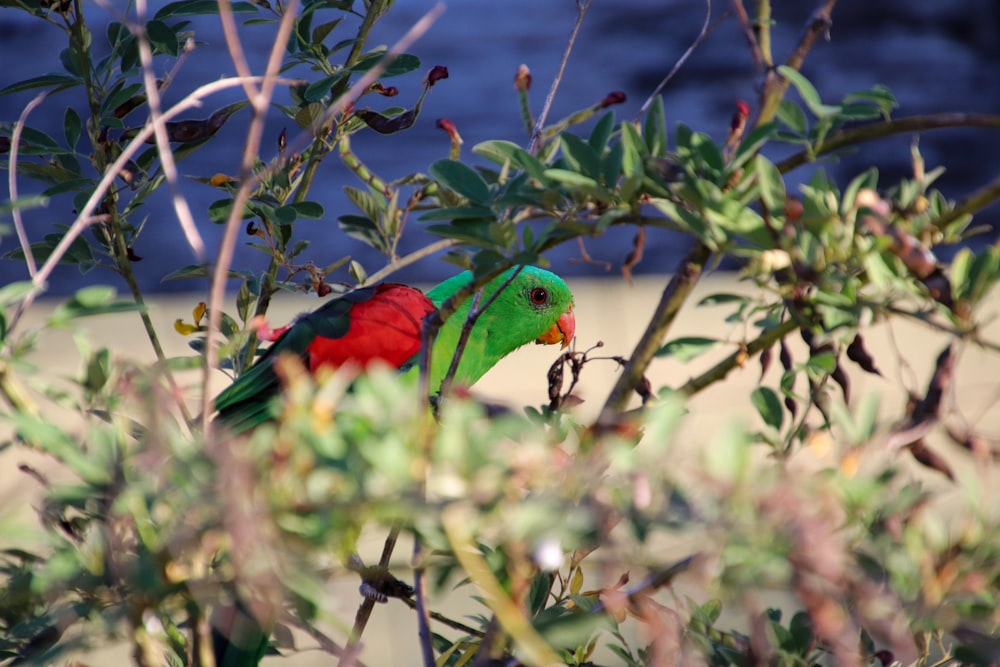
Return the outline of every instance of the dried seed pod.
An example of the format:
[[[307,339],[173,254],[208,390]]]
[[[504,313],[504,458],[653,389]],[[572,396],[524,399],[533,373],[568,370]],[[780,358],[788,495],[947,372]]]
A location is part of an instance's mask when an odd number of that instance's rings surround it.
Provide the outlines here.
[[[865,371],[874,374],[881,376],[882,374],[875,364],[874,360],[864,347],[864,342],[860,333],[858,333],[846,349],[847,357]]]
[[[937,471],[944,475],[953,482],[955,478],[951,466],[942,457],[928,447],[922,438],[910,444],[907,448],[913,456],[915,460],[924,466]]]
[[[759,381],[761,383],[771,364],[773,356],[773,345],[762,350],[759,357],[759,360],[761,368],[761,373]]]
[[[407,129],[413,125],[417,117],[417,109],[411,109],[397,116],[389,117],[377,112],[367,109],[355,110],[354,115],[360,118],[372,129],[382,134],[389,134]]]
[[[839,360],[834,369],[831,373],[830,377],[841,387],[845,403],[850,403],[850,381]]]
[[[783,370],[788,371],[792,370],[793,363],[793,359],[785,339],[781,339],[779,347],[779,359],[782,366]]]
[[[558,409],[560,393],[562,388],[564,373],[564,363],[566,359],[566,354],[559,357],[550,367],[547,374],[548,388],[548,396],[550,400],[550,407],[553,409]]]

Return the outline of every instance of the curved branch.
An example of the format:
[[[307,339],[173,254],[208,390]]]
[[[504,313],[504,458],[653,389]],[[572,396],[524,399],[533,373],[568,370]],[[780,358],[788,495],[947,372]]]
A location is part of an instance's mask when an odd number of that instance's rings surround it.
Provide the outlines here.
[[[962,127],[974,127],[992,129],[1000,129],[1000,114],[990,114],[948,112],[899,118],[879,123],[873,123],[836,132],[812,150],[803,150],[775,164],[781,172],[785,173],[812,161],[817,157],[851,145],[879,139],[898,134],[936,129]]]

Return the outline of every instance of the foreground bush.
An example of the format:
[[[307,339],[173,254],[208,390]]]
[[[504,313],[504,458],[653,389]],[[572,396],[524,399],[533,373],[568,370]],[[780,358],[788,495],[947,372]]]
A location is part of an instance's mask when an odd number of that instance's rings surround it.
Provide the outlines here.
[[[357,664],[363,635],[373,602],[363,601],[356,619],[332,618],[323,583],[358,566],[347,557],[361,528],[386,532],[385,563],[399,534],[413,537],[416,595],[390,604],[411,604],[425,664],[581,664],[888,664],[995,663],[1000,537],[996,508],[973,490],[949,507],[914,471],[913,461],[955,486],[989,483],[996,451],[955,402],[957,360],[970,345],[999,350],[980,334],[986,298],[1000,273],[1000,248],[961,249],[945,264],[937,249],[963,243],[975,213],[998,197],[995,181],[956,203],[932,188],[940,169],[927,169],[914,148],[912,178],[886,184],[873,169],[836,184],[821,170],[795,194],[785,188],[786,175],[826,155],[892,134],[952,124],[999,125],[993,116],[895,117],[896,101],[881,87],[826,101],[797,70],[814,39],[826,29],[832,2],[825,2],[784,65],[770,53],[770,3],[758,2],[749,45],[764,74],[759,104],[734,103],[733,123],[721,141],[681,123],[669,134],[658,89],[635,119],[616,119],[617,92],[556,123],[532,114],[529,72],[518,72],[528,141],[484,141],[463,158],[457,129],[444,120],[452,155],[393,183],[370,171],[348,143],[354,133],[400,133],[419,120],[422,97],[448,74],[409,55],[366,50],[367,33],[391,3],[356,3],[308,1],[305,6],[182,1],[94,32],[78,2],[13,3],[64,30],[63,72],[12,84],[2,94],[35,89],[66,101],[64,137],[31,129],[30,110],[6,129],[7,169],[48,186],[42,197],[12,197],[4,207],[32,280],[0,288],[3,417],[14,429],[7,446],[45,451],[65,470],[42,483],[39,531],[3,550],[0,656],[48,664],[84,647],[128,640],[137,664],[211,665],[210,612],[239,598],[253,614],[276,622],[275,650],[294,653],[293,626],[344,664]],[[312,378],[290,363],[281,419],[234,440],[212,426],[209,376],[219,368],[237,376],[256,358],[260,320],[279,291],[307,289],[321,296],[378,280],[439,250],[483,284],[514,264],[542,264],[553,246],[603,234],[614,224],[636,228],[635,249],[622,266],[626,278],[641,255],[648,226],[675,229],[688,244],[636,349],[621,355],[622,372],[593,422],[575,418],[573,389],[596,355],[576,347],[547,370],[551,404],[498,414],[459,391],[433,398],[393,372],[374,372],[349,385],[344,377]],[[142,227],[148,195],[172,187],[184,236],[196,254],[216,261],[180,267],[169,277],[211,276],[211,292],[177,332],[192,336],[193,356],[167,359],[144,305],[132,244]],[[206,84],[173,108],[161,108],[154,75],[183,54],[193,36],[186,17],[202,13],[274,25],[276,44],[268,71]],[[850,372],[880,373],[864,339],[873,323],[917,321],[948,336],[923,391],[902,412],[851,392]],[[36,382],[28,357],[51,328],[76,328],[79,318],[135,310],[159,358],[146,365],[81,342],[82,370],[72,385]],[[695,444],[704,457],[676,466],[686,400],[750,362],[781,370],[777,385],[762,384],[744,398],[760,415],[756,429],[731,428]],[[359,211],[339,217],[339,231],[384,252],[387,264],[375,272],[355,261],[312,258],[299,220],[326,216],[310,193],[317,166],[326,158],[344,160],[358,180],[343,186]],[[738,261],[756,296],[720,294],[707,298],[747,332],[737,344],[706,337],[669,338],[671,327],[705,269],[727,258]],[[205,177],[221,198],[206,211],[187,212],[175,162],[208,146],[222,125],[240,122],[248,129],[241,174]],[[115,272],[107,287],[87,287],[61,305],[38,331],[23,321],[58,262]],[[725,351],[717,365],[677,387],[651,387],[644,375],[657,356],[687,359],[712,349]],[[283,138],[276,155],[260,143],[276,86],[287,87],[290,103],[278,106],[306,139]],[[32,243],[23,230],[39,205],[71,198],[78,218]],[[460,620],[435,612],[436,593],[460,581],[459,593],[482,602],[482,615]],[[423,92],[413,104],[375,111],[390,76],[421,76]],[[248,99],[194,120],[188,109],[225,87],[243,87]],[[405,257],[396,250],[415,219],[440,239]],[[243,233],[263,252],[261,266],[230,267],[234,244]],[[975,459],[982,478],[957,477],[941,448]],[[821,470],[805,474],[793,464],[807,447],[829,451]],[[220,249],[205,249],[196,219],[226,225]],[[686,579],[706,592],[701,600],[672,594],[671,583]],[[699,544],[685,558],[664,558],[662,544]],[[763,592],[787,594],[781,611],[760,603]],[[57,406],[79,418],[65,427],[51,418]],[[235,310],[224,312],[227,286],[236,290]],[[239,63],[238,29],[229,44]]]

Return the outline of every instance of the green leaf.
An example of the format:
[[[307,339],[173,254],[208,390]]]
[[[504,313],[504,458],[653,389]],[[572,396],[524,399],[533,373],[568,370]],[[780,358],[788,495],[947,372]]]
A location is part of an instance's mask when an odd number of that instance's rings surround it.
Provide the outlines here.
[[[420,59],[414,55],[408,54],[400,54],[391,61],[379,78],[387,78],[402,75],[416,70],[420,68]],[[353,66],[348,71],[358,73],[367,72],[384,58],[386,52],[376,52],[365,55]]]
[[[623,121],[621,125],[623,153],[622,164],[623,174],[627,177],[644,174],[643,165],[644,155],[647,151],[646,145],[635,126],[630,121]]]
[[[783,410],[781,402],[776,393],[768,387],[757,387],[751,394],[751,401],[766,424],[780,431],[783,423]]]
[[[682,362],[687,362],[699,356],[719,343],[719,340],[712,338],[692,336],[693,337],[683,337],[675,339],[667,343],[656,352],[655,356],[670,356]]]
[[[489,187],[483,178],[474,170],[463,163],[455,160],[443,159],[432,164],[429,169],[430,174],[441,184],[474,203],[487,205],[491,202],[491,196]]]
[[[170,3],[161,8],[155,15],[156,19],[198,15],[217,15],[219,11],[218,2],[214,0],[182,0]],[[231,6],[232,13],[258,13],[258,9],[252,2],[233,2]]]
[[[589,144],[599,155],[603,153],[614,130],[615,124],[615,115],[613,111],[608,111],[597,123],[594,127],[588,140]]]
[[[777,126],[774,122],[770,122],[753,129],[746,135],[735,153],[732,161],[730,165],[731,170],[739,169],[760,151],[765,144],[774,137],[777,132]]]
[[[71,150],[75,150],[82,132],[82,121],[80,117],[72,107],[67,107],[64,116],[64,132],[68,146]]]
[[[760,197],[766,208],[772,211],[781,210],[785,203],[786,193],[782,176],[780,172],[775,165],[759,153],[754,159],[754,168]]]
[[[792,100],[784,99],[780,102],[776,115],[778,119],[794,133],[799,136],[805,136],[808,131],[808,120],[800,105]]]
[[[325,211],[322,205],[315,202],[304,201],[300,202],[296,202],[288,205],[296,211],[298,217],[312,219],[321,219],[324,215]]]
[[[63,326],[71,320],[76,318],[115,313],[144,311],[144,307],[132,301],[116,299],[117,292],[113,287],[102,285],[96,285],[80,289],[67,301],[59,305],[53,312],[49,319],[49,325],[54,326]]]
[[[55,424],[41,417],[23,412],[15,412],[7,417],[12,421],[19,437],[29,446],[54,456],[87,483],[97,485],[110,484],[112,471],[100,461],[92,458],[65,432]]]
[[[446,207],[437,209],[433,209],[422,215],[417,219],[420,221],[434,221],[466,219],[477,219],[482,220],[495,221],[495,213],[491,208],[472,206],[459,206],[457,207]]]
[[[289,225],[294,223],[297,218],[297,212],[294,207],[287,205],[285,206],[281,206],[273,210],[273,220],[279,224],[284,225]]]
[[[653,102],[647,112],[644,122],[644,135],[649,154],[655,157],[660,157],[665,154],[667,147],[667,133],[662,95],[654,98]]]
[[[831,352],[824,352],[810,357],[806,364],[806,367],[823,375],[833,372],[837,364],[836,356]]]
[[[228,220],[234,201],[231,199],[221,199],[210,204],[208,212],[210,221],[217,224],[225,224]],[[245,207],[243,219],[251,218],[254,214],[249,207]]]
[[[61,90],[78,85],[82,84],[82,79],[78,77],[61,74],[47,74],[20,81],[0,89],[0,95],[5,95],[40,88],[49,88],[53,91]]]
[[[14,200],[9,200],[0,205],[0,217],[10,214],[13,210],[24,210],[41,207],[47,207],[50,200],[50,192],[43,195],[37,195],[21,196]]]
[[[717,293],[705,297],[698,302],[697,306],[711,306],[734,303],[746,304],[750,298],[744,295],[729,293]]]
[[[818,117],[823,117],[833,115],[839,111],[839,107],[823,104],[817,91],[813,85],[798,71],[788,66],[782,65],[777,68],[779,73],[791,83],[795,87],[803,101],[813,114]]]
[[[178,55],[180,46],[175,31],[162,21],[154,19],[146,23],[145,29],[150,42],[159,52],[175,57]]]
[[[0,309],[5,308],[14,303],[22,300],[32,289],[33,285],[31,281],[16,281],[0,287]]]
[[[564,131],[560,136],[564,157],[571,168],[580,173],[596,179],[600,174],[600,160],[598,154],[590,145],[574,135]]]

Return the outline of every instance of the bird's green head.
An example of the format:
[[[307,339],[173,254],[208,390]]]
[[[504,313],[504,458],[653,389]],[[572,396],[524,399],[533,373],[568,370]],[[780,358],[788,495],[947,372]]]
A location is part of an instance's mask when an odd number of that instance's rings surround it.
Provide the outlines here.
[[[473,328],[455,380],[469,386],[504,356],[530,342],[568,345],[574,336],[575,328],[572,294],[565,282],[552,272],[537,267],[524,266],[512,268],[486,284],[478,301],[480,307],[489,302]],[[474,299],[469,298],[445,323],[435,344],[433,365],[444,363],[445,358],[450,361]],[[472,279],[470,272],[464,272],[438,285],[427,294],[437,307]],[[494,300],[494,294],[502,289]]]

